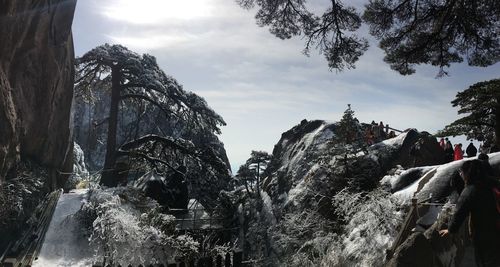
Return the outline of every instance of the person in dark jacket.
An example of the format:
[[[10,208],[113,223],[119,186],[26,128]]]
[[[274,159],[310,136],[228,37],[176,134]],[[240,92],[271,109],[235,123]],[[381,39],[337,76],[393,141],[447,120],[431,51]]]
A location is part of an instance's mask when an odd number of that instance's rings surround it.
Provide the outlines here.
[[[489,157],[488,155],[484,153],[480,153],[478,156],[478,160],[480,160],[487,175],[491,177],[493,179],[498,179],[499,177],[498,172],[490,165],[489,161]]]
[[[481,162],[478,160],[470,160],[463,163],[460,170],[460,174],[465,183],[465,187],[460,196],[456,205],[454,214],[448,225],[448,229],[444,229],[439,232],[441,236],[445,236],[449,233],[457,233],[460,227],[470,214],[471,218],[472,237],[475,251],[475,258],[477,266],[496,267],[500,266],[500,232],[496,225],[497,213],[495,199],[492,190],[493,183],[499,182],[488,179]]]
[[[450,141],[449,140],[446,142],[445,153],[446,157],[446,161],[447,163],[453,161],[454,157],[454,150]]]
[[[477,149],[474,145],[472,141],[467,147],[466,150],[467,155],[470,159],[470,157],[475,157],[476,155],[478,150]]]

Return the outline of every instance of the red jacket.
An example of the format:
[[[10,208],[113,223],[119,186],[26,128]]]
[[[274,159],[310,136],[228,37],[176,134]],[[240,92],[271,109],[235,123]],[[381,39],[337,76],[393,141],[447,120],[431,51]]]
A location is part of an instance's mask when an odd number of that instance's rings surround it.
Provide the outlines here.
[[[458,146],[455,146],[454,153],[454,160],[459,160],[463,159],[463,152],[460,147],[461,146],[456,145]]]

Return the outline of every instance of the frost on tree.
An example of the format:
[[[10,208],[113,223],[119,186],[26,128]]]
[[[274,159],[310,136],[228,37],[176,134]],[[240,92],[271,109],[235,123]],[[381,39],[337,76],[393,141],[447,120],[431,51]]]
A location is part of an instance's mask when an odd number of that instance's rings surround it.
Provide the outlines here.
[[[224,120],[208,106],[205,100],[193,93],[185,91],[177,81],[163,72],[159,67],[154,57],[146,54],[140,55],[129,50],[124,46],[106,44],[95,48],[76,60],[77,76],[75,80],[77,94],[85,95],[90,99],[96,90],[107,90],[111,96],[109,106],[109,115],[105,121],[108,125],[104,165],[100,183],[106,186],[116,186],[119,182],[116,169],[118,156],[128,156],[144,162],[149,168],[162,172],[169,170],[175,172],[175,165],[181,165],[180,158],[189,157],[201,168],[206,168],[208,172],[219,172],[225,164],[209,147],[194,146],[191,142],[174,138],[169,136],[151,135],[131,139],[121,148],[117,148],[117,126],[121,110],[120,106],[136,103],[143,103],[153,106],[162,111],[164,118],[178,123],[193,132],[220,133],[220,126],[226,125]],[[227,175],[227,167],[223,172]]]

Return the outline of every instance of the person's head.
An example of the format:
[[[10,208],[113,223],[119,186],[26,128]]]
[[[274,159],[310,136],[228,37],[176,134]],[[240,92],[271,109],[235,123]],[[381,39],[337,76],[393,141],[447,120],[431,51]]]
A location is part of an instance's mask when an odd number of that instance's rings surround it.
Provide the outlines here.
[[[446,140],[444,138],[440,138],[440,142]]]
[[[460,143],[457,145],[461,148],[462,148],[462,144]]]
[[[484,161],[488,161],[489,160],[489,156],[488,155],[484,153],[480,153],[478,156],[478,160]]]
[[[476,183],[481,179],[482,175],[482,166],[481,161],[477,160],[469,160],[464,162],[460,168],[460,175],[464,181],[467,185]]]
[[[448,143],[449,140],[446,136],[445,141],[447,141]]]

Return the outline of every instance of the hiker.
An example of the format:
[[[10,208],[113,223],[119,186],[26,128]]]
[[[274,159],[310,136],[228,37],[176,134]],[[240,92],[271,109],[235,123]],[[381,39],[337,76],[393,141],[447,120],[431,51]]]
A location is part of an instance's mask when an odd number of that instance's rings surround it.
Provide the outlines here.
[[[445,139],[443,138],[441,138],[439,142],[440,147],[444,150],[445,150],[446,144]]]
[[[487,175],[493,178],[494,179],[499,179],[498,174],[489,163],[489,157],[488,155],[484,153],[480,153],[478,156],[478,160],[480,160],[482,164],[483,168]]]
[[[490,148],[489,153],[493,153],[498,152],[500,151],[500,148],[496,145],[498,144],[493,144]]]
[[[379,142],[380,134],[379,128],[377,124],[375,124],[377,123],[373,124],[371,128],[374,138],[374,142]]]
[[[446,163],[453,161],[454,157],[454,150],[453,150],[451,142],[449,140],[446,142],[445,151],[446,159]]]
[[[390,130],[389,124],[386,124],[385,127],[385,131],[386,135],[389,135],[389,128]]]
[[[464,159],[463,158],[462,144],[460,143],[455,145],[454,154],[454,159],[455,161],[460,160]]]
[[[371,127],[367,127],[365,131],[365,135],[366,141],[368,145],[373,145],[374,143],[374,135],[372,130]]]
[[[473,142],[471,142],[466,149],[467,156],[470,158],[471,157],[475,157],[477,153],[478,150],[477,149],[474,145]]]
[[[385,127],[382,121],[381,120],[378,126],[379,134],[379,136],[381,140],[386,139],[386,135],[387,136],[384,130],[385,128]]]
[[[409,153],[410,157],[412,157],[413,158],[412,167],[416,167],[417,163],[417,159],[420,158],[421,151],[424,141],[422,138],[419,138],[417,142],[411,146]]]
[[[470,213],[470,224],[471,234],[475,251],[475,258],[477,266],[500,266],[500,255],[499,251],[500,245],[500,230],[497,226],[497,218],[498,214],[495,196],[493,193],[493,186],[500,186],[499,182],[487,178],[479,160],[470,160],[464,162],[460,169],[460,175],[465,183],[465,187],[460,196],[456,205],[454,213],[448,225],[448,229],[439,230],[439,235],[444,236],[457,233],[460,227]]]

